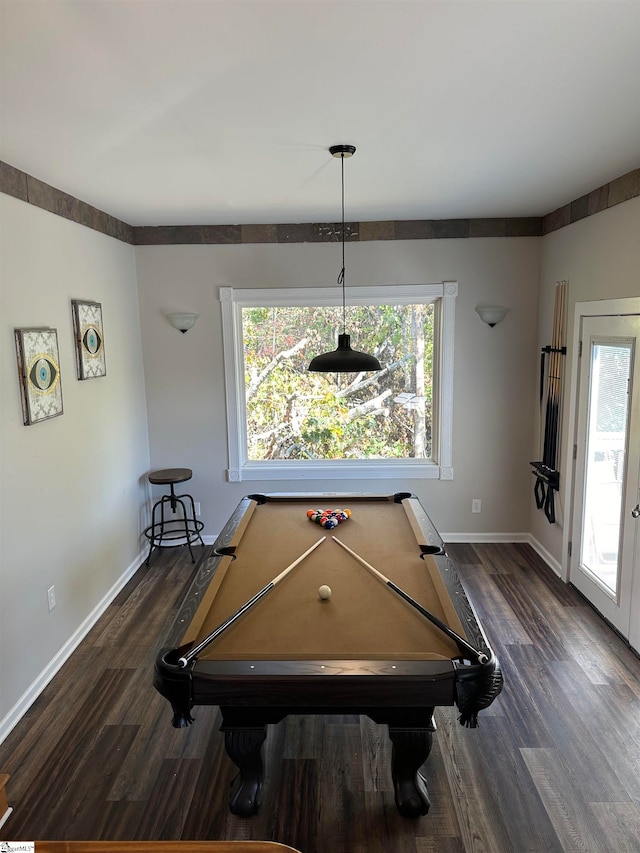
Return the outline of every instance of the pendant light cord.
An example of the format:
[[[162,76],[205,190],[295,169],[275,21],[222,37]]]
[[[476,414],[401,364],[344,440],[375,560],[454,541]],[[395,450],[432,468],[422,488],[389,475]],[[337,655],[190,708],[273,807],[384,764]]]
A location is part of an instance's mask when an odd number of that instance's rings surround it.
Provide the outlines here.
[[[350,347],[350,337],[346,332],[346,275],[345,252],[346,235],[345,220],[345,195],[344,162],[345,156],[350,157],[355,153],[356,149],[354,145],[336,145],[330,147],[329,151],[333,157],[341,159],[342,216],[342,229],[341,233],[342,247],[342,266],[337,281],[342,288],[343,328],[342,334],[338,334],[338,346],[336,350],[315,356],[311,361],[308,369],[313,372],[345,374],[381,370],[381,365],[375,356],[354,350]]]
[[[337,283],[342,285],[343,317],[343,334],[346,334],[346,319],[345,266],[345,203],[344,180],[344,152],[341,155],[341,176],[342,198],[342,228],[341,232],[342,244],[342,267],[337,280]]]

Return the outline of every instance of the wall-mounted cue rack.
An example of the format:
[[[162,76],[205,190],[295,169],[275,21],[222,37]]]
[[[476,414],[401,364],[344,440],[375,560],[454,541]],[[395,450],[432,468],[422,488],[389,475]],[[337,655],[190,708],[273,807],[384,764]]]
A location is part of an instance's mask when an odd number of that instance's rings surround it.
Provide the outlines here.
[[[565,335],[566,281],[560,281],[555,283],[555,297],[552,339],[551,344],[541,349],[540,385],[540,432],[542,444],[542,461],[530,462],[536,479],[534,490],[537,509],[543,509],[550,524],[555,523],[555,493],[559,488],[560,475],[557,466],[562,395],[562,381],[564,358],[566,354]],[[548,370],[545,383],[545,367],[548,360]]]

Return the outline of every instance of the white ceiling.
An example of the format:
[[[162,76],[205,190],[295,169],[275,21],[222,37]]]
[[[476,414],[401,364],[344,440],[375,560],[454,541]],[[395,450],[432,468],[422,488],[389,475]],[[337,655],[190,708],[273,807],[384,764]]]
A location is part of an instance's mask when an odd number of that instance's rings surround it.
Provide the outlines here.
[[[541,216],[640,165],[640,0],[305,0],[2,0],[0,159],[133,225],[274,223],[335,221],[340,219],[340,164],[327,153],[330,144],[356,144],[356,156],[345,162],[347,220]]]

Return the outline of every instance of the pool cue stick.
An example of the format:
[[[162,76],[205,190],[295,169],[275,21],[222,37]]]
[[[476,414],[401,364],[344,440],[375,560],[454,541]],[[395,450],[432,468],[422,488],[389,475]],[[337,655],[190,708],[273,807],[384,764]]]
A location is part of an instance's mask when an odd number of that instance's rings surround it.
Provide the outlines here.
[[[562,297],[563,289],[560,283],[556,283],[556,302],[554,316],[554,325],[551,349],[551,356],[549,366],[549,403],[550,419],[547,432],[547,444],[544,462],[548,469],[555,470],[557,438],[557,425],[559,414],[559,377],[561,336],[560,332],[562,319]],[[547,498],[551,487],[547,485]]]
[[[554,383],[556,354],[555,350],[557,339],[557,334],[559,306],[559,288],[556,286],[554,297],[554,311],[551,342],[549,349],[549,359],[547,383],[547,395],[546,418],[544,437],[543,458],[543,463],[550,468],[551,444],[551,439],[554,403]]]
[[[557,456],[560,433],[562,394],[564,354],[566,354],[565,329],[566,303],[566,282],[562,281],[559,285],[561,291],[560,308],[560,316],[558,334],[558,354],[557,377],[558,405],[558,415],[556,425],[556,431],[554,453],[554,467],[557,467]]]
[[[549,468],[555,468],[555,448],[556,426],[558,411],[558,391],[557,386],[559,359],[557,350],[559,341],[558,332],[558,328],[560,319],[559,314],[560,309],[559,304],[559,300],[561,292],[557,286],[556,291],[557,298],[556,303],[556,322],[552,342],[552,358],[550,362],[550,379],[551,391],[552,413],[550,429],[548,452],[546,462]]]
[[[565,313],[566,283],[563,281],[556,284],[557,307],[557,322],[554,328],[554,338],[552,344],[554,359],[550,367],[550,375],[549,379],[552,389],[552,418],[548,451],[548,458],[545,462],[555,478],[553,482],[547,486],[544,508],[545,515],[550,523],[555,523],[554,490],[558,488],[558,474],[556,468],[559,431],[562,369],[564,317]]]
[[[546,395],[546,405],[544,429],[542,427],[542,410],[541,414],[541,427],[542,459],[541,463],[532,463],[537,473],[535,488],[536,505],[539,509],[544,507],[548,520],[553,523],[555,516],[553,508],[553,486],[548,474],[556,474],[555,468],[559,415],[561,363],[564,353],[563,338],[566,282],[556,282],[554,297],[554,308],[551,344],[542,350],[543,358],[545,353],[549,354]],[[543,364],[541,370],[543,374]]]
[[[541,461],[543,470],[549,466],[552,415],[553,401],[552,403],[553,389],[552,378],[553,374],[554,346],[556,331],[558,308],[558,291],[556,287],[554,295],[554,309],[551,342],[545,349],[549,356],[547,375],[545,419],[543,438],[542,460]],[[536,504],[539,509],[544,507],[549,486],[543,476],[539,476],[536,482]]]
[[[206,638],[186,654],[178,659],[178,665],[184,669],[189,663],[196,656],[245,613],[278,584],[302,561],[327,538],[323,536],[286,568],[222,623]]]
[[[554,320],[553,335],[551,342],[551,357],[549,360],[549,391],[550,411],[551,415],[550,420],[547,447],[547,452],[544,461],[548,468],[555,468],[555,451],[554,451],[556,428],[556,422],[558,415],[558,391],[557,387],[558,371],[558,325],[560,321],[560,306],[559,302],[560,294],[560,290],[556,285],[556,303]]]
[[[471,645],[457,633],[388,578],[358,554],[336,537],[332,536],[333,540],[341,547],[349,553],[362,565],[370,571],[380,580],[447,635],[451,639],[455,641],[459,648],[473,655],[480,664],[488,661],[488,656]]]

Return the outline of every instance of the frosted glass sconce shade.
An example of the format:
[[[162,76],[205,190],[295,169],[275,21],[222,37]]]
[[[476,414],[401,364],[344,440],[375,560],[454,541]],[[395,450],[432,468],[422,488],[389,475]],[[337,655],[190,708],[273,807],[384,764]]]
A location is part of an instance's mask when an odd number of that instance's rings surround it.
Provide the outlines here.
[[[170,325],[184,334],[193,327],[199,315],[195,313],[177,312],[173,313],[169,313],[165,315]]]
[[[493,327],[502,321],[509,309],[501,306],[487,306],[481,305],[476,307],[475,310],[483,321],[491,327]]]

